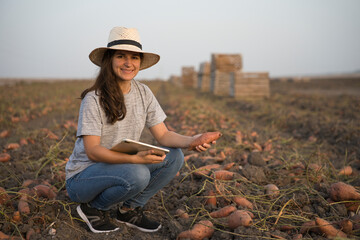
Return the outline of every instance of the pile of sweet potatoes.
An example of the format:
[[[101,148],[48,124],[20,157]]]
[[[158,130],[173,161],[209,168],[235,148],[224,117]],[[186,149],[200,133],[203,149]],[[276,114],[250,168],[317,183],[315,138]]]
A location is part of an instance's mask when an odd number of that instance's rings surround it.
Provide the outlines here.
[[[222,230],[230,232],[236,231],[239,227],[245,228],[258,227],[266,218],[266,210],[269,214],[272,209],[264,209],[261,205],[261,198],[271,206],[283,198],[282,192],[292,191],[289,189],[282,189],[272,183],[257,185],[259,195],[250,196],[243,192],[244,187],[244,183],[254,184],[241,174],[239,170],[243,167],[237,162],[229,162],[224,160],[224,158],[214,154],[210,157],[204,157],[194,154],[189,154],[185,161],[193,161],[188,166],[189,174],[184,177],[190,177],[196,181],[200,180],[199,185],[203,184],[198,193],[191,197],[203,198],[202,204],[203,209],[198,211],[195,215],[191,208],[182,209],[178,209],[176,217],[187,219],[194,217],[189,229],[183,231],[178,234],[177,239],[211,239],[211,236],[218,230]],[[344,204],[347,210],[355,216],[339,221],[331,221],[315,215],[312,220],[306,222],[301,226],[287,226],[279,223],[279,219],[285,214],[286,208],[296,202],[290,199],[282,205],[280,211],[274,211],[276,214],[272,223],[274,227],[284,231],[292,231],[292,235],[294,239],[300,239],[304,237],[309,233],[325,236],[328,238],[354,236],[360,229],[360,217],[358,217],[360,212],[360,193],[353,186],[340,182],[330,184],[327,194],[331,197],[328,200],[328,205],[335,204]],[[319,178],[321,182],[324,178],[320,178],[323,169],[320,165],[314,164],[310,164],[305,167],[294,165],[291,169],[295,174],[293,175],[289,174],[289,177],[293,177],[294,182],[299,181],[297,178],[303,175],[315,183]],[[203,165],[199,164],[197,168],[192,164],[198,161],[202,161]],[[212,162],[206,163],[213,158],[217,163]],[[275,234],[274,237],[280,237]]]
[[[4,213],[5,217],[11,222],[15,224],[21,223],[23,221],[26,221],[22,223],[25,224],[29,217],[33,215],[31,206],[29,205],[36,206],[39,201],[48,201],[55,200],[57,195],[57,189],[46,181],[32,180],[27,180],[22,183],[22,188],[17,192],[10,191],[0,187],[0,207],[3,207],[7,209]],[[31,239],[31,235],[33,235],[36,231],[40,231],[40,229],[29,228],[26,234],[26,239]],[[0,231],[0,239],[21,239],[18,237],[11,237],[7,235]]]

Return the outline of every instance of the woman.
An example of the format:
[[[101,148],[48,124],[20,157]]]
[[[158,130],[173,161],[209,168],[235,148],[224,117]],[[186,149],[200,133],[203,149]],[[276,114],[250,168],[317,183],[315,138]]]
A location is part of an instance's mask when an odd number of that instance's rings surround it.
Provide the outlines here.
[[[100,67],[100,72],[93,86],[85,90],[81,95],[82,102],[80,108],[76,143],[73,151],[66,166],[66,187],[71,200],[81,203],[77,208],[77,212],[86,223],[92,232],[98,233],[115,231],[119,228],[110,221],[109,209],[119,204],[116,220],[146,232],[154,232],[161,228],[161,224],[148,218],[143,214],[142,209],[149,199],[170,182],[183,165],[183,154],[180,148],[186,148],[197,136],[184,136],[168,130],[164,123],[166,116],[150,89],[145,85],[133,80],[139,71],[151,67],[159,61],[159,55],[142,51],[139,35],[136,29],[130,29],[122,27],[116,27],[111,30],[107,47],[97,48],[90,53],[89,57],[92,62]],[[149,128],[151,133],[161,146],[167,147],[170,151],[166,156],[153,155],[151,151],[143,151],[133,155],[108,150],[124,138],[139,140],[142,131],[145,126]],[[204,144],[195,148],[199,152],[207,150],[211,144]]]

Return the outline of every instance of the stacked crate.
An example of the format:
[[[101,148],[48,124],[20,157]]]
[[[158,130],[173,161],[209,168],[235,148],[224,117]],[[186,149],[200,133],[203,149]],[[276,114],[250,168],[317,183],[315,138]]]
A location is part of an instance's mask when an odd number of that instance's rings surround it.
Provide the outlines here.
[[[235,72],[233,75],[233,80],[230,85],[230,90],[231,88],[230,95],[236,98],[254,98],[269,97],[270,95],[269,76],[269,72]]]
[[[182,77],[181,75],[182,86],[188,88],[192,88],[196,87],[197,83],[197,74],[194,68],[189,66],[187,67],[182,67]]]
[[[181,81],[181,77],[176,75],[171,75],[169,79],[169,83],[170,82],[176,86],[181,87],[182,85]]]
[[[198,83],[197,88],[204,92],[209,92],[210,90],[210,85],[211,67],[209,62],[204,62],[200,64],[200,66],[198,76]]]
[[[242,58],[241,54],[212,54],[211,59],[211,72],[210,91],[216,95],[223,96],[228,96],[230,89],[230,83],[234,81],[233,77],[235,72],[241,72],[242,68]]]

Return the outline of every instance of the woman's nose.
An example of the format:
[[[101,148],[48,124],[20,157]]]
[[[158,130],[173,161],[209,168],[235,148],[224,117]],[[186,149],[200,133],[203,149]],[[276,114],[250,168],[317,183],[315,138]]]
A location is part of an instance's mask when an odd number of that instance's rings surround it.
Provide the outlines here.
[[[124,62],[126,66],[130,66],[131,62],[131,59],[127,57],[125,58],[125,62]]]

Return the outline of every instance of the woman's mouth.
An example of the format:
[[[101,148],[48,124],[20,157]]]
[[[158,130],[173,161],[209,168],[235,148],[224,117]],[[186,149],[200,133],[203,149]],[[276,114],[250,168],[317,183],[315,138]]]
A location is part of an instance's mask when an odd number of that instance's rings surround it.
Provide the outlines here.
[[[134,72],[132,71],[134,70],[125,69],[121,69],[121,71],[127,74]]]

